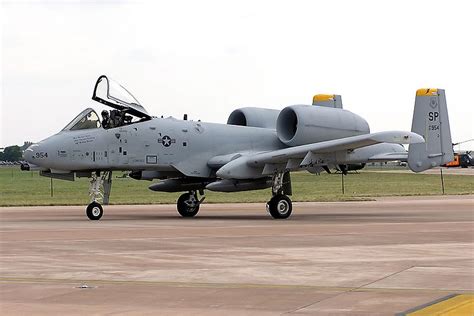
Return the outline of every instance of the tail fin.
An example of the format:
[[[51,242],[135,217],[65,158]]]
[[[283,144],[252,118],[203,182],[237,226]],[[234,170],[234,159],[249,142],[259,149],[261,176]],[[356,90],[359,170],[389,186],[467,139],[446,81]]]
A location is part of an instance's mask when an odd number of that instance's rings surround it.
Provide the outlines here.
[[[317,94],[319,95],[314,95],[312,105],[323,106],[335,108],[343,108],[341,95],[337,95]]]
[[[412,125],[412,131],[424,137],[425,143],[412,144],[409,146],[408,159],[408,164],[411,170],[415,172],[420,172],[449,162],[454,159],[449,121],[446,100],[445,91],[441,89],[417,89]]]

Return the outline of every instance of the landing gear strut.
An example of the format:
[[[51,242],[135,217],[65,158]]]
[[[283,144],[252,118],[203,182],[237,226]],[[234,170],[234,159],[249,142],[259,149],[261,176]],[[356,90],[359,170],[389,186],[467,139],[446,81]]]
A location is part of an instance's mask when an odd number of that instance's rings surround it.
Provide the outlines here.
[[[198,213],[200,205],[204,200],[205,199],[204,195],[199,201],[197,193],[195,190],[190,191],[190,192],[182,194],[179,198],[177,202],[177,209],[179,214],[183,217],[193,217]],[[201,195],[204,193],[200,191]]]
[[[284,173],[280,172],[274,174],[272,181],[272,194],[273,196],[267,204],[267,210],[274,219],[286,219],[291,215],[292,211],[292,204],[291,199],[284,193],[291,194],[291,182],[290,177],[288,172]]]
[[[93,173],[91,178],[89,190],[90,199],[91,203],[87,206],[86,211],[87,217],[91,220],[99,220],[103,214],[103,209],[101,203],[101,201],[104,205],[108,205],[110,195],[112,179],[112,171],[104,171],[101,176],[99,172]]]

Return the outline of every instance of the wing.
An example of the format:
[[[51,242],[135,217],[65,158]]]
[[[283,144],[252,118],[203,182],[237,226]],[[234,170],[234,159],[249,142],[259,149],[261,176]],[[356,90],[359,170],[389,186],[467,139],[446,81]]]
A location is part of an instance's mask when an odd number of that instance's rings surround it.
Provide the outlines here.
[[[382,132],[362,135],[327,141],[292,147],[273,151],[244,155],[227,163],[217,171],[216,176],[223,178],[246,179],[256,178],[279,171],[286,170],[293,170],[306,167],[342,163],[346,159],[346,155],[356,149],[382,143],[403,144],[424,143],[423,137],[413,132],[393,131]],[[377,153],[372,153],[367,157],[361,157],[359,160],[368,161],[369,157],[376,156]],[[399,151],[397,155],[403,155]]]

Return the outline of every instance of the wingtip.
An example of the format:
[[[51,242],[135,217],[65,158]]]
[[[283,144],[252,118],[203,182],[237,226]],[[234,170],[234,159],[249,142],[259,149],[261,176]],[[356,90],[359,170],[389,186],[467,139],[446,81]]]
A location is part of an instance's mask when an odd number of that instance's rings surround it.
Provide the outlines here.
[[[412,132],[404,132],[400,135],[399,135],[401,139],[400,144],[411,144],[424,143],[425,141],[425,139],[420,135],[416,133]]]
[[[420,135],[416,133],[412,132],[398,131],[388,131],[390,132],[386,132],[374,133],[377,135],[373,138],[381,142],[395,143],[402,144],[408,144],[421,143],[425,142],[424,138]]]

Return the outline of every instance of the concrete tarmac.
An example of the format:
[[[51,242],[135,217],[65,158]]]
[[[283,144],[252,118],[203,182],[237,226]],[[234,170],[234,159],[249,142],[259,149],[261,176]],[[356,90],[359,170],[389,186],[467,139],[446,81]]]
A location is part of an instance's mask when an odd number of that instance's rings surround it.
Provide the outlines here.
[[[378,315],[393,315],[452,294],[472,293],[474,289],[474,196],[448,196],[444,197],[382,198],[369,202],[313,203],[294,203],[293,214],[289,220],[272,220],[266,212],[264,204],[204,204],[196,219],[179,218],[174,205],[106,206],[104,218],[96,222],[87,220],[83,207],[22,207],[0,208],[0,315],[65,314],[69,315],[98,314],[191,314],[196,315],[249,314]]]

